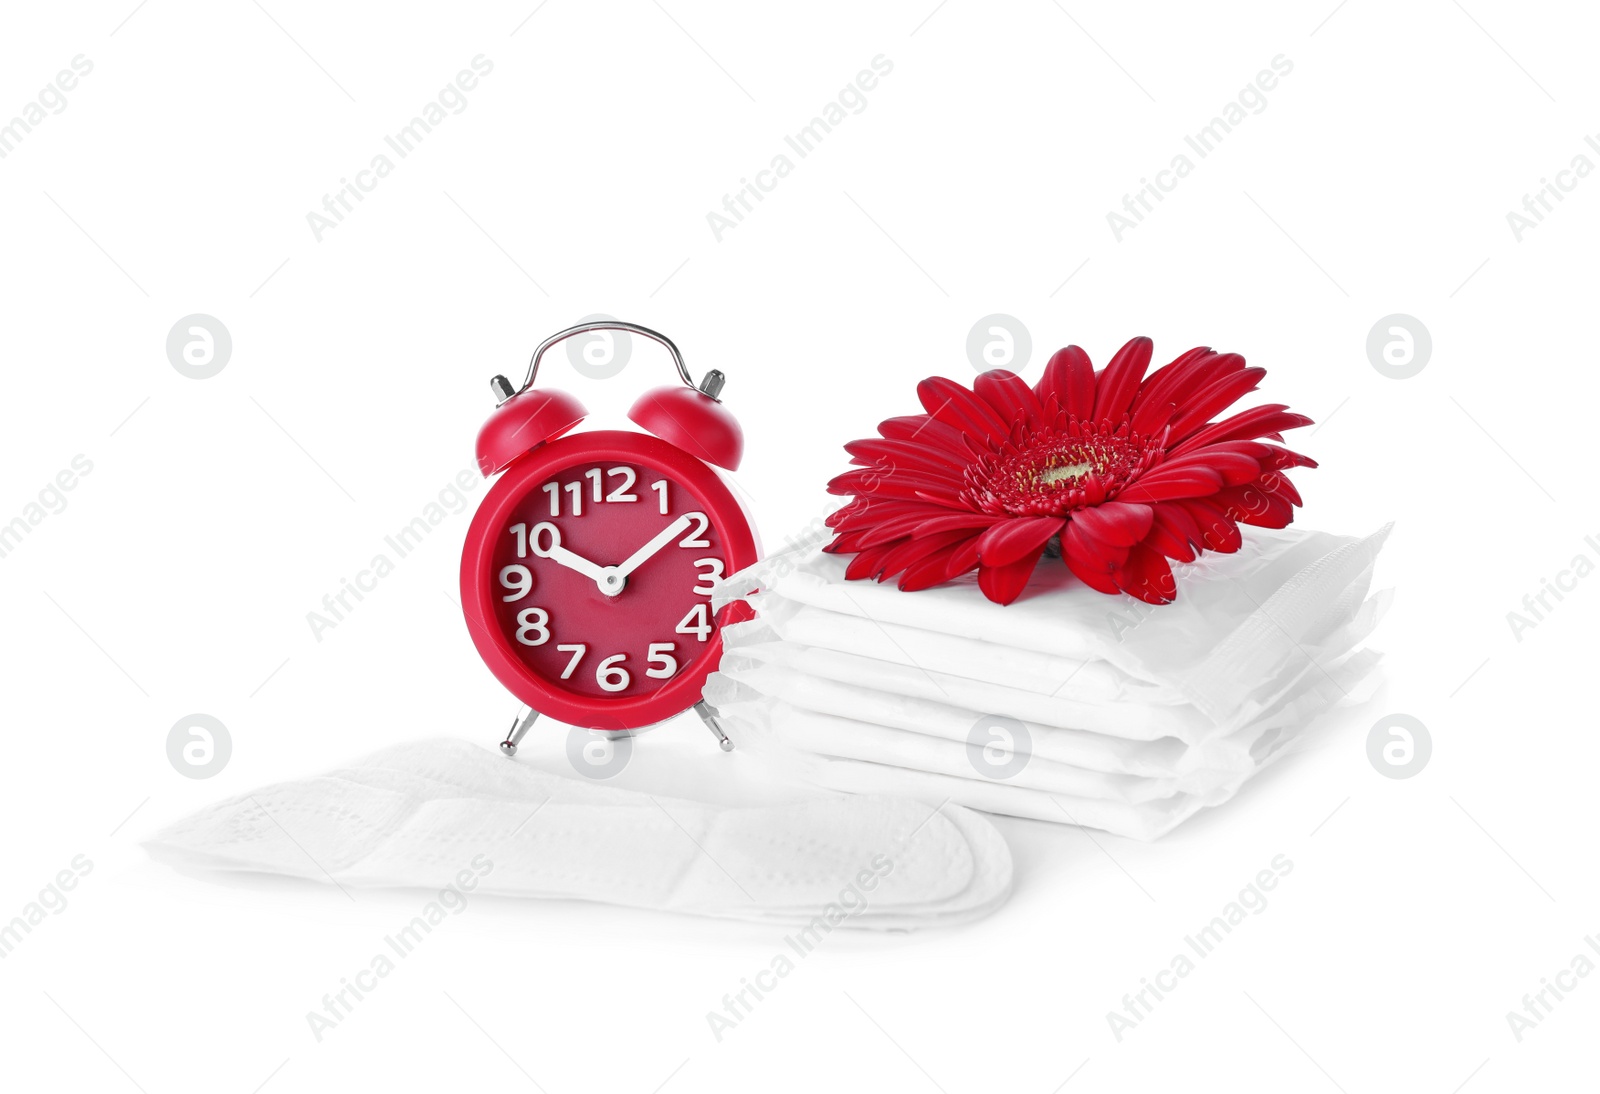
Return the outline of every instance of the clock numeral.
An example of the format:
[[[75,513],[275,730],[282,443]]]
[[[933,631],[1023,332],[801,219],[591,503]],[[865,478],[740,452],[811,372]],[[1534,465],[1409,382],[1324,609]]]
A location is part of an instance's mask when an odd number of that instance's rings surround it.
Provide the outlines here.
[[[632,491],[638,480],[637,472],[627,465],[607,468],[591,467],[582,473],[582,478],[588,480],[591,504],[637,502],[638,498]],[[583,511],[584,483],[580,481],[565,483],[550,481],[541,488],[549,497],[551,518],[562,516],[561,494],[564,489],[570,496],[570,515],[581,516]],[[614,484],[608,492],[603,484],[607,478],[621,481]]]
[[[561,544],[560,529],[555,525],[549,522],[541,522],[532,528],[527,546],[535,556],[548,559]],[[549,546],[542,546],[540,536],[549,535]],[[524,528],[522,524],[515,528]]]
[[[676,628],[676,633],[695,635],[701,643],[707,641],[713,628],[710,619],[709,605],[703,602],[695,605],[679,624]]]
[[[503,567],[498,578],[503,587],[513,591],[501,598],[505,603],[521,599],[532,590],[534,581],[532,573],[526,565],[514,564]]]
[[[631,674],[620,664],[627,659],[627,654],[617,654],[603,660],[597,668],[596,681],[603,690],[610,692],[619,692],[627,688],[631,682]]]
[[[669,503],[668,496],[669,482],[665,478],[652,483],[652,489],[656,490],[659,494],[660,510],[661,515],[669,515]]]
[[[624,481],[605,496],[606,503],[637,502],[639,497],[631,492],[637,481],[637,474],[631,467],[621,466],[608,469],[606,473],[607,477],[621,477]]]
[[[709,596],[715,591],[715,583],[724,577],[724,562],[717,558],[703,558],[695,561],[693,566],[705,572],[692,590],[696,595]]]
[[[522,609],[517,617],[518,627],[516,638],[519,643],[529,646],[537,647],[545,644],[551,636],[548,627],[549,615],[546,610],[536,607]]]
[[[586,644],[559,644],[555,648],[561,652],[574,654],[569,663],[561,674],[561,679],[566,680],[572,677],[586,653],[588,648]]]
[[[703,513],[697,512],[686,513],[686,518],[697,523],[697,527],[691,531],[680,541],[679,546],[686,549],[703,548],[708,548],[712,546],[710,542],[702,538],[710,525],[710,521]]]
[[[648,660],[652,666],[659,664],[659,668],[654,667],[646,670],[646,676],[658,679],[668,679],[677,673],[679,667],[677,659],[673,655],[676,649],[676,643],[652,643],[649,647]]]
[[[531,533],[525,522],[511,526],[508,530],[517,539],[517,558],[526,558],[530,552],[537,557],[549,558],[553,551],[560,546],[561,537],[559,528],[551,522],[542,522],[533,526]],[[548,535],[550,542],[548,547],[542,547],[540,540],[541,535]],[[501,579],[504,581],[504,570]]]
[[[575,516],[581,516],[583,503],[582,499],[583,483],[576,481],[564,485],[555,481],[544,484],[542,489],[550,498],[550,515],[558,518],[561,514],[561,492],[564,488],[571,496],[571,513]]]

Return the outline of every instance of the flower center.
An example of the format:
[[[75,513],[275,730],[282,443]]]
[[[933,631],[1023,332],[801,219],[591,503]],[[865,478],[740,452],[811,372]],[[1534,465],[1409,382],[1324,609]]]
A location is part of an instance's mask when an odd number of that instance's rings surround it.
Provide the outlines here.
[[[1086,461],[1065,466],[1055,466],[1047,467],[1038,473],[1038,482],[1044,485],[1053,485],[1059,482],[1074,480],[1083,476],[1093,469],[1093,464]]]
[[[1073,419],[1063,428],[1047,428],[1032,433],[1020,428],[998,451],[981,457],[966,471],[963,498],[981,512],[1019,516],[1063,516],[1073,510],[1107,501],[1152,464],[1160,451],[1160,442],[1131,432],[1126,423],[1114,431],[1110,423],[1090,424]]]

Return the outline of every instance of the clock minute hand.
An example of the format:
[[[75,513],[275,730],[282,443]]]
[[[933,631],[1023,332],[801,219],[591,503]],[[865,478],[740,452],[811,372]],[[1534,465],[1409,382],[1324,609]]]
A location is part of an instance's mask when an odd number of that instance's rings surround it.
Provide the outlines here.
[[[688,514],[680,517],[637,551],[627,560],[615,568],[619,575],[625,578],[646,562],[691,525],[692,521]]]

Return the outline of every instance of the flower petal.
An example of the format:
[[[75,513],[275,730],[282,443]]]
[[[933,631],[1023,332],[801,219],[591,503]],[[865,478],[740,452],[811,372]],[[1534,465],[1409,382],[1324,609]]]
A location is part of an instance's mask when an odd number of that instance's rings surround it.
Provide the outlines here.
[[[1276,445],[1265,445],[1270,451],[1270,455],[1264,462],[1264,467],[1269,470],[1281,470],[1292,467],[1302,466],[1313,468],[1319,466],[1316,460]]]
[[[971,438],[987,442],[1006,436],[1010,431],[1010,425],[971,390],[948,378],[936,376],[923,380],[918,386],[918,396],[930,417],[955,427]]]
[[[1264,492],[1253,486],[1238,488],[1241,492],[1239,499],[1229,502],[1227,509],[1230,518],[1239,523],[1258,527],[1283,528],[1293,521],[1294,505],[1281,496]]]
[[[997,523],[983,533],[979,545],[980,557],[984,566],[997,567],[1008,565],[1046,545],[1051,538],[1063,529],[1065,522],[1061,517],[1016,518]]]
[[[905,466],[928,472],[950,474],[958,478],[966,466],[952,454],[934,446],[879,438],[869,438],[849,442],[844,447],[856,462],[867,466],[886,465],[893,467]]]
[[[883,560],[893,548],[895,544],[886,544],[864,550],[856,554],[846,568],[846,580],[860,580],[877,578],[881,572]]]
[[[1063,412],[1082,418],[1088,417],[1093,409],[1095,393],[1095,375],[1091,361],[1082,349],[1074,345],[1057,351],[1048,362],[1043,376],[1035,389],[1042,404],[1048,404],[1049,396],[1056,395]]]
[[[1197,359],[1192,368],[1176,379],[1167,397],[1180,406],[1190,402],[1197,393],[1214,384],[1245,369],[1246,363],[1244,356],[1232,353],[1210,355]]]
[[[1241,534],[1234,520],[1229,516],[1225,507],[1208,498],[1193,498],[1171,503],[1184,507],[1199,525],[1204,546],[1208,549],[1224,553],[1231,553],[1238,550],[1242,542]]]
[[[1171,425],[1170,441],[1176,445],[1206,426],[1214,415],[1230,406],[1245,394],[1257,387],[1266,369],[1258,368],[1247,368],[1223,377],[1206,386],[1184,402],[1178,416]]]
[[[926,475],[903,471],[886,474],[873,469],[857,468],[837,476],[828,483],[827,492],[838,495],[869,494],[874,497],[895,498],[911,501],[932,499],[956,509],[962,507],[959,497],[959,488],[945,479],[936,479]]]
[[[918,511],[884,520],[863,530],[858,541],[863,547],[875,545],[893,540],[920,535],[919,528],[928,519],[925,512]]]
[[[1141,543],[1130,549],[1127,559],[1114,575],[1117,586],[1125,592],[1149,604],[1170,604],[1176,597],[1176,583],[1166,558],[1159,552]]]
[[[1153,342],[1147,337],[1140,336],[1132,339],[1120,349],[1097,380],[1092,418],[1101,421],[1119,421],[1125,416],[1149,365],[1153,350]]]
[[[893,418],[883,421],[877,428],[884,439],[901,440],[927,446],[933,446],[955,458],[958,463],[965,464],[970,459],[970,452],[965,443],[965,434],[953,427],[926,415],[914,415]]]
[[[1154,516],[1151,535],[1147,540],[1161,544],[1168,557],[1184,562],[1194,561],[1204,542],[1203,531],[1194,516],[1181,504],[1164,503],[1153,506]],[[1175,541],[1180,541],[1187,546],[1185,550],[1165,550],[1165,546]],[[1153,539],[1158,529],[1161,537],[1159,541]]]
[[[825,519],[827,525],[841,531],[860,531],[872,528],[886,520],[913,513],[930,516],[949,511],[947,507],[916,500],[884,499],[858,496]]]
[[[1304,415],[1287,412],[1283,404],[1268,404],[1245,410],[1205,427],[1174,448],[1176,453],[1208,444],[1247,439],[1277,434],[1284,430],[1312,424],[1312,419]]]
[[[944,547],[907,567],[899,581],[899,587],[902,591],[913,592],[939,585],[949,580],[948,568],[951,560],[967,543],[962,541]]]
[[[949,511],[927,517],[913,529],[914,534],[921,535],[958,528],[965,528],[976,534],[999,522],[1010,519],[1003,515]]]
[[[1296,506],[1303,505],[1303,499],[1298,490],[1286,476],[1274,473],[1269,473],[1260,480],[1261,484],[1272,493],[1283,498]]]
[[[1145,474],[1119,493],[1118,500],[1137,503],[1145,503],[1211,495],[1224,485],[1221,474],[1207,466],[1192,464],[1169,469],[1165,464]]]
[[[1170,460],[1162,465],[1162,469],[1180,469],[1190,467],[1205,467],[1215,472],[1221,477],[1223,486],[1236,486],[1253,481],[1262,473],[1259,461],[1243,454],[1215,448],[1204,448]]]
[[[1167,557],[1183,562],[1192,562],[1197,555],[1182,527],[1167,517],[1170,512],[1184,512],[1175,506],[1165,505],[1154,505],[1153,509],[1153,521],[1150,529],[1142,543],[1160,552]]]
[[[1043,422],[1043,409],[1032,388],[1016,374],[1007,370],[997,369],[982,373],[975,382],[974,390],[1007,423],[1022,422],[1030,428],[1036,428]]]
[[[1262,527],[1283,528],[1293,521],[1295,505],[1300,504],[1299,494],[1286,478],[1275,473],[1270,473],[1257,482],[1219,492],[1212,500],[1225,506],[1228,515],[1238,522]]]
[[[1160,368],[1146,378],[1134,400],[1134,408],[1140,408],[1148,401],[1176,403],[1175,390],[1187,378],[1206,367],[1206,362],[1219,356],[1210,347],[1197,347],[1186,352]]]
[[[946,567],[946,581],[974,570],[980,563],[979,546],[981,535],[974,535],[971,539],[957,546],[957,550],[953,553]]]
[[[979,588],[989,600],[1004,605],[1012,604],[1022,593],[1034,571],[1043,552],[1042,545],[1009,564],[999,566],[979,565]]]
[[[922,537],[910,538],[898,544],[883,557],[880,573],[880,580],[888,580],[897,576],[909,566],[946,547],[964,541],[969,535],[968,531],[959,529]]]
[[[1071,518],[1073,523],[1082,525],[1081,529],[1109,546],[1128,547],[1140,541],[1149,530],[1153,517],[1152,510],[1148,505],[1125,502],[1120,500],[1073,511]]]
[[[1169,401],[1136,399],[1132,414],[1130,427],[1133,432],[1146,436],[1152,436],[1169,423],[1177,411],[1177,406]]]
[[[1092,588],[1104,593],[1115,593],[1119,591],[1112,577],[1113,570],[1121,561],[1126,551],[1108,547],[1084,531],[1077,520],[1069,520],[1063,536],[1063,558],[1073,574]]]

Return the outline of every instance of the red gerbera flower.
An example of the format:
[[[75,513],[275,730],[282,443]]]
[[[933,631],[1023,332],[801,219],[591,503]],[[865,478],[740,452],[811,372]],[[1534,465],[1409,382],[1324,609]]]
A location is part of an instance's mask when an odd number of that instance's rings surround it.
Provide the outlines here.
[[[1143,336],[1129,341],[1100,373],[1076,345],[1056,352],[1035,388],[1007,370],[980,374],[971,390],[947,378],[931,377],[917,386],[925,414],[888,419],[879,426],[880,437],[846,444],[856,468],[829,483],[830,492],[855,498],[827,521],[837,534],[826,550],[854,554],[846,578],[890,580],[907,592],[931,587],[977,568],[983,594],[1005,605],[1016,600],[1047,549],[1085,583],[1104,593],[1125,592],[1151,604],[1171,603],[1177,591],[1168,559],[1189,563],[1203,550],[1234,552],[1241,546],[1240,523],[1277,528],[1289,525],[1302,499],[1282,471],[1316,461],[1259,438],[1282,441],[1281,431],[1309,424],[1311,419],[1271,403],[1215,422],[1211,419],[1256,387],[1266,370],[1246,367],[1244,357],[1197,347],[1146,377],[1153,342]]]

